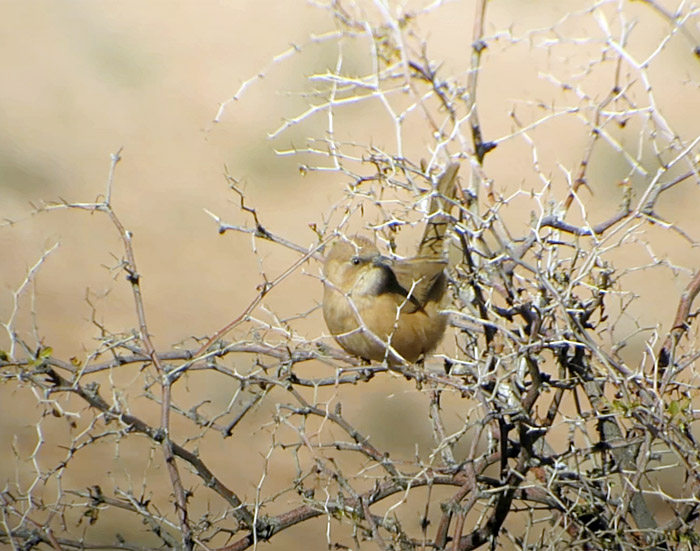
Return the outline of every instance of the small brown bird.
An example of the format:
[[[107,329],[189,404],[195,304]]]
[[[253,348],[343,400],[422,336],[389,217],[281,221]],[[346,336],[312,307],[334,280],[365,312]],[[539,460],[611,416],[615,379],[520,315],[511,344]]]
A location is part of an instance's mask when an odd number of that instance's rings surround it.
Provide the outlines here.
[[[342,348],[349,353],[368,360],[385,361],[394,366],[405,361],[414,362],[435,348],[443,336],[447,322],[446,317],[440,310],[447,286],[447,278],[444,270],[447,265],[444,249],[445,234],[449,220],[450,200],[454,197],[455,179],[460,164],[454,163],[449,165],[438,182],[437,193],[431,200],[426,228],[416,257],[402,260],[393,260],[381,255],[376,246],[367,237],[357,236],[337,242],[328,253],[324,265],[324,284],[323,313],[328,328]]]

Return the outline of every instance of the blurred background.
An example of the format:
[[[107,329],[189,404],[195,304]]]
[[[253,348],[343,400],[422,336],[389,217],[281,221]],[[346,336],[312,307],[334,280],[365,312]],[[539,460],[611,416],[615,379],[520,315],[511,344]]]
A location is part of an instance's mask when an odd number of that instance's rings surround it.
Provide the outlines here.
[[[264,228],[307,248],[318,239],[311,226],[324,227],[332,208],[343,199],[348,179],[337,173],[298,170],[301,163],[324,163],[307,155],[278,155],[324,136],[329,122],[323,113],[306,118],[270,139],[269,135],[308,109],[316,84],[309,77],[337,66],[339,43],[318,38],[335,31],[336,23],[322,4],[260,0],[181,2],[7,0],[0,3],[0,250],[0,320],[13,317],[29,342],[36,336],[58,356],[83,360],[97,346],[98,324],[116,334],[138,327],[130,288],[118,268],[123,245],[106,216],[70,210],[33,213],[45,201],[92,202],[105,194],[111,154],[122,151],[112,187],[113,207],[133,238],[150,330],[159,350],[191,338],[209,336],[235,318],[255,296],[257,285],[287,269],[300,255],[232,231],[221,235],[208,210],[228,223],[251,227],[252,217],[239,209],[240,197],[229,189],[225,173],[236,179]],[[497,191],[511,197],[509,214],[525,235],[533,208],[528,192],[543,187],[542,175],[550,176],[559,190],[567,190],[567,174],[578,170],[591,130],[574,112],[538,127],[525,139],[512,132],[539,119],[554,104],[585,109],[589,99],[608,95],[616,65],[599,57],[605,25],[631,27],[628,49],[641,60],[663,45],[648,67],[658,111],[682,140],[692,140],[700,130],[700,74],[691,39],[679,32],[669,36],[672,24],[643,2],[603,4],[599,14],[587,1],[491,1],[485,25],[489,46],[483,56],[477,100],[485,140],[503,140],[487,158],[484,169]],[[667,329],[690,271],[700,266],[695,242],[700,236],[697,189],[689,183],[669,193],[657,215],[683,229],[683,234],[666,225],[645,227],[645,237],[619,257],[620,266],[660,263],[658,270],[629,273],[630,290],[651,297],[640,308],[628,310],[629,322],[620,328],[625,339],[640,327]],[[388,380],[372,386],[346,410],[360,426],[371,427],[377,415],[386,421],[376,441],[390,443],[411,456],[415,442],[429,447],[431,431],[411,384]],[[14,453],[26,458],[43,439],[46,465],[62,455],[49,446],[63,434],[36,434],[36,401],[30,392],[0,385],[1,481],[34,479],[32,461],[15,464]],[[467,75],[474,13],[471,1],[433,3],[430,12],[419,11],[430,3],[407,3],[429,45],[429,54],[446,74]],[[321,297],[320,264],[312,260],[266,298],[264,306],[283,318],[311,314],[293,324],[300,340],[327,337],[317,305]],[[617,211],[623,194],[620,182],[630,172],[618,149],[600,146],[588,171],[590,190],[582,190],[590,220],[600,223]],[[338,139],[396,151],[395,126],[380,104],[367,102],[340,113],[335,123]],[[250,461],[238,461],[229,478],[250,500],[260,477],[259,467],[271,438],[263,429],[255,435]],[[197,380],[178,397],[188,406],[209,399],[213,410],[228,402],[234,388]],[[638,137],[645,132],[645,116],[610,131],[633,156],[651,147]],[[345,72],[363,74],[371,67],[366,44],[359,40],[345,44]],[[416,159],[428,157],[433,138],[424,132],[411,133],[411,118],[404,125],[405,151]],[[69,480],[77,486],[95,484],[94,461],[116,461],[113,446],[85,457],[86,470]],[[216,455],[217,442],[209,447],[211,466],[229,470],[232,450],[249,443],[243,440]],[[55,244],[29,291],[15,296],[30,268]],[[117,456],[151,466],[141,447],[126,443]],[[270,549],[306,549],[291,531],[271,544]],[[587,75],[580,89],[567,89],[555,80],[560,75]],[[355,217],[351,225],[359,231],[368,221]],[[214,123],[221,104],[241,92],[238,99],[227,104]],[[623,68],[621,72],[638,86],[645,85]],[[6,332],[0,335],[0,349],[10,346]],[[417,407],[416,420],[406,424],[406,414]],[[259,424],[270,411],[263,410],[252,422]],[[315,526],[322,543],[325,523]],[[641,191],[648,181],[631,179]],[[673,11],[677,2],[658,3]],[[391,427],[405,427],[398,436]]]

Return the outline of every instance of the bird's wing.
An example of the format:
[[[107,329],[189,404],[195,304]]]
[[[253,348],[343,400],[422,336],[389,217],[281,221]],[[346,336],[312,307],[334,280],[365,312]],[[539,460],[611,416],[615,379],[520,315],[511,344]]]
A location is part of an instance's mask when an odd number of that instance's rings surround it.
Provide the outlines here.
[[[445,279],[444,270],[447,265],[447,260],[428,257],[415,257],[408,259],[396,261],[392,266],[397,282],[409,300],[402,310],[407,313],[411,313],[423,308],[428,301],[433,300],[442,295],[442,288]]]

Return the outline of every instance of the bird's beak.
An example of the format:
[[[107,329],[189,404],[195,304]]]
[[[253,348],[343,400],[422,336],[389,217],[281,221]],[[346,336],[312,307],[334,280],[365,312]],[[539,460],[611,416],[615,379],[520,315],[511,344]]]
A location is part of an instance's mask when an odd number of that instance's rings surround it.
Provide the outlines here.
[[[372,260],[372,265],[376,267],[383,268],[391,268],[393,265],[393,260],[388,257],[380,255],[376,255]]]

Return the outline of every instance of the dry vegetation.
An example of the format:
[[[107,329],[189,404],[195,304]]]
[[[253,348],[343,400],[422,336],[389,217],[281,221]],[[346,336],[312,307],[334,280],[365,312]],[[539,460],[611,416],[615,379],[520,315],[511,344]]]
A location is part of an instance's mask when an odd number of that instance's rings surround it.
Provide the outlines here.
[[[37,218],[65,211],[81,225],[80,210],[105,218],[120,241],[110,271],[132,295],[135,325],[115,332],[92,293],[86,294],[98,343],[81,355],[63,355],[35,318],[35,285],[55,247],[49,247],[10,292],[4,316],[0,376],[9,398],[0,411],[9,420],[16,397],[34,406],[23,421],[31,427],[33,438],[7,438],[13,465],[0,491],[0,542],[10,549],[183,549],[231,551],[247,549],[696,549],[700,484],[696,298],[700,289],[698,160],[700,153],[700,6],[688,1],[581,1],[543,23],[547,2],[523,2],[516,7],[524,23],[505,26],[500,2],[473,2],[316,2],[333,24],[275,58],[222,104],[215,118],[223,125],[271,73],[303,56],[324,57],[325,68],[307,75],[302,107],[271,133],[281,156],[293,156],[305,174],[322,173],[346,191],[331,208],[304,221],[314,238],[303,244],[278,228],[228,166],[226,178],[235,208],[209,213],[223,235],[246,235],[259,268],[255,298],[224,326],[194,338],[186,316],[176,321],[181,341],[164,348],[155,340],[135,242],[112,198],[122,192],[120,153],[113,153],[105,189],[95,202],[50,201],[35,207]],[[445,165],[460,161],[462,192],[455,203],[450,249],[450,329],[437,354],[419,365],[366,364],[343,353],[319,326],[320,261],[325,244],[340,234],[364,232],[392,254],[408,255],[425,222],[425,201]],[[441,11],[463,15],[440,34],[426,30]],[[290,260],[279,271],[267,268],[271,253]],[[444,60],[435,53],[445,42],[459,52]],[[497,101],[505,88],[510,103]]]

